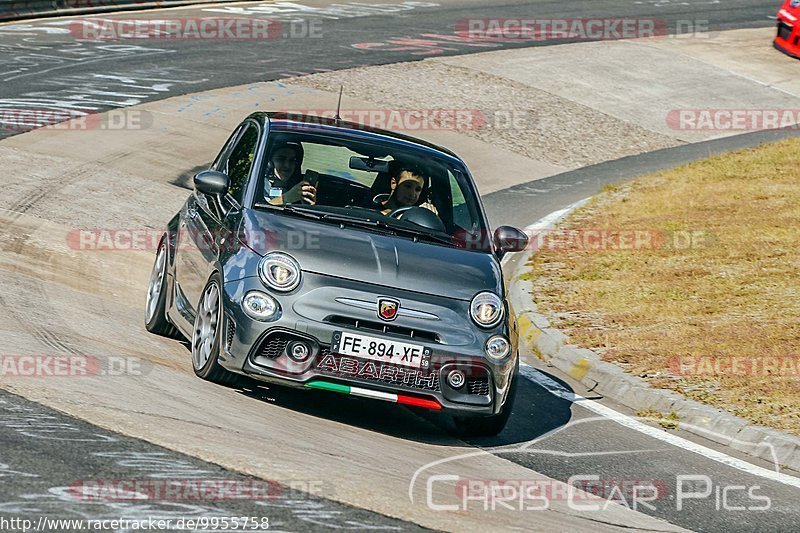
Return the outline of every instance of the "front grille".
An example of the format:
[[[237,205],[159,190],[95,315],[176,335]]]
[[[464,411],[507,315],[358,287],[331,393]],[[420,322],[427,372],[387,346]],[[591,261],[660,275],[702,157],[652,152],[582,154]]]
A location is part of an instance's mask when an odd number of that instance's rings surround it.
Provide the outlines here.
[[[380,333],[386,333],[404,336],[410,338],[424,340],[434,342],[439,342],[438,335],[434,332],[403,327],[383,322],[363,320],[340,316],[330,316],[325,320],[332,324],[355,329],[364,330]]]
[[[489,395],[489,381],[488,377],[479,377],[475,378],[467,378],[467,386],[470,393],[468,394],[485,396]]]
[[[792,31],[792,27],[783,22],[779,22],[778,27],[778,37],[781,39],[788,40],[790,36]]]
[[[412,389],[438,392],[440,389],[438,371],[434,369],[428,374],[422,374],[420,370],[391,365],[383,365],[379,362],[375,361],[376,367],[387,366],[406,372],[402,374],[394,374],[391,376],[386,376],[382,379],[378,376],[350,375],[341,373],[329,372],[325,369],[316,368],[318,372],[334,377],[345,379],[350,379],[354,378],[372,382],[390,385],[407,387]],[[333,355],[336,361],[338,367],[341,358],[336,354],[332,354],[328,346],[321,349],[317,362],[318,363],[324,359],[327,355]],[[357,359],[360,361],[367,362],[367,360]]]

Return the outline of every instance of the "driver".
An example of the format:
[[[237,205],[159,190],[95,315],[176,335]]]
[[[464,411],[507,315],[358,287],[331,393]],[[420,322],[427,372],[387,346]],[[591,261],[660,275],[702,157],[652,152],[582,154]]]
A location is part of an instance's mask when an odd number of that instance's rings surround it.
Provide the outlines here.
[[[387,215],[399,208],[415,206],[418,201],[427,180],[419,169],[408,165],[398,165],[391,177],[391,193],[388,199],[380,204],[380,210],[382,214]]]
[[[265,196],[268,202],[273,205],[280,205],[303,202],[312,205],[316,203],[316,188],[303,178],[301,169],[304,153],[302,145],[297,142],[284,142],[276,145],[272,150],[268,166],[268,173],[265,180]]]

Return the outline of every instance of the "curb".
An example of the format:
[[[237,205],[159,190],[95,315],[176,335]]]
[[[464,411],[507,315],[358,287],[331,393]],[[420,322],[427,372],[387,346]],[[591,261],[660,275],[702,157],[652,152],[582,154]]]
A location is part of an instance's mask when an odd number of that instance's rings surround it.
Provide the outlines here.
[[[800,472],[800,438],[777,430],[755,425],[726,411],[688,399],[672,391],[654,388],[642,378],[628,374],[619,366],[603,361],[600,355],[591,350],[569,344],[569,338],[562,332],[552,327],[547,318],[541,314],[529,295],[533,292],[533,282],[519,277],[527,272],[526,261],[520,261],[512,273],[509,283],[509,297],[511,306],[516,314],[520,338],[537,357],[573,378],[588,389],[635,411],[654,410],[666,418],[670,413],[681,429],[754,457],[770,461],[776,469],[787,468]],[[579,202],[527,228],[552,229],[584,202]]]

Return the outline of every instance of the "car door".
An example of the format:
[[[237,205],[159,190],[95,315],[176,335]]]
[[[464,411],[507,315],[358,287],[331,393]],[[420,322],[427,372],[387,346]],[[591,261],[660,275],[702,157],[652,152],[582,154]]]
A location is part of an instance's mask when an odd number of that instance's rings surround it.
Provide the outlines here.
[[[219,256],[221,241],[228,233],[223,227],[225,214],[230,207],[229,200],[218,197],[206,195],[195,190],[185,204],[178,243],[180,247],[176,256],[176,271],[179,289],[186,303],[191,309],[192,319],[204,287],[217,263]],[[231,148],[225,152],[212,168],[228,175],[231,182],[229,193],[237,202],[241,203],[246,183],[252,167],[260,137],[260,129],[254,121],[247,121],[242,126]]]

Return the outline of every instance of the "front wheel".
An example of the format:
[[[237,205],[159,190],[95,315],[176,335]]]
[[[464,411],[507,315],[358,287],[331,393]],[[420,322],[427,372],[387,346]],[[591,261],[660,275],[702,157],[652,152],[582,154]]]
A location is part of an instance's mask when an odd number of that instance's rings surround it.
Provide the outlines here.
[[[221,366],[218,361],[223,316],[221,299],[222,295],[221,281],[218,275],[214,275],[204,289],[197,308],[191,345],[193,369],[196,375],[206,380],[225,385],[233,384],[238,377]]]
[[[511,389],[502,410],[499,414],[481,417],[467,417],[453,416],[457,434],[462,437],[490,437],[498,435],[505,427],[510,417],[512,411],[517,388],[518,376],[516,375],[512,378]]]

